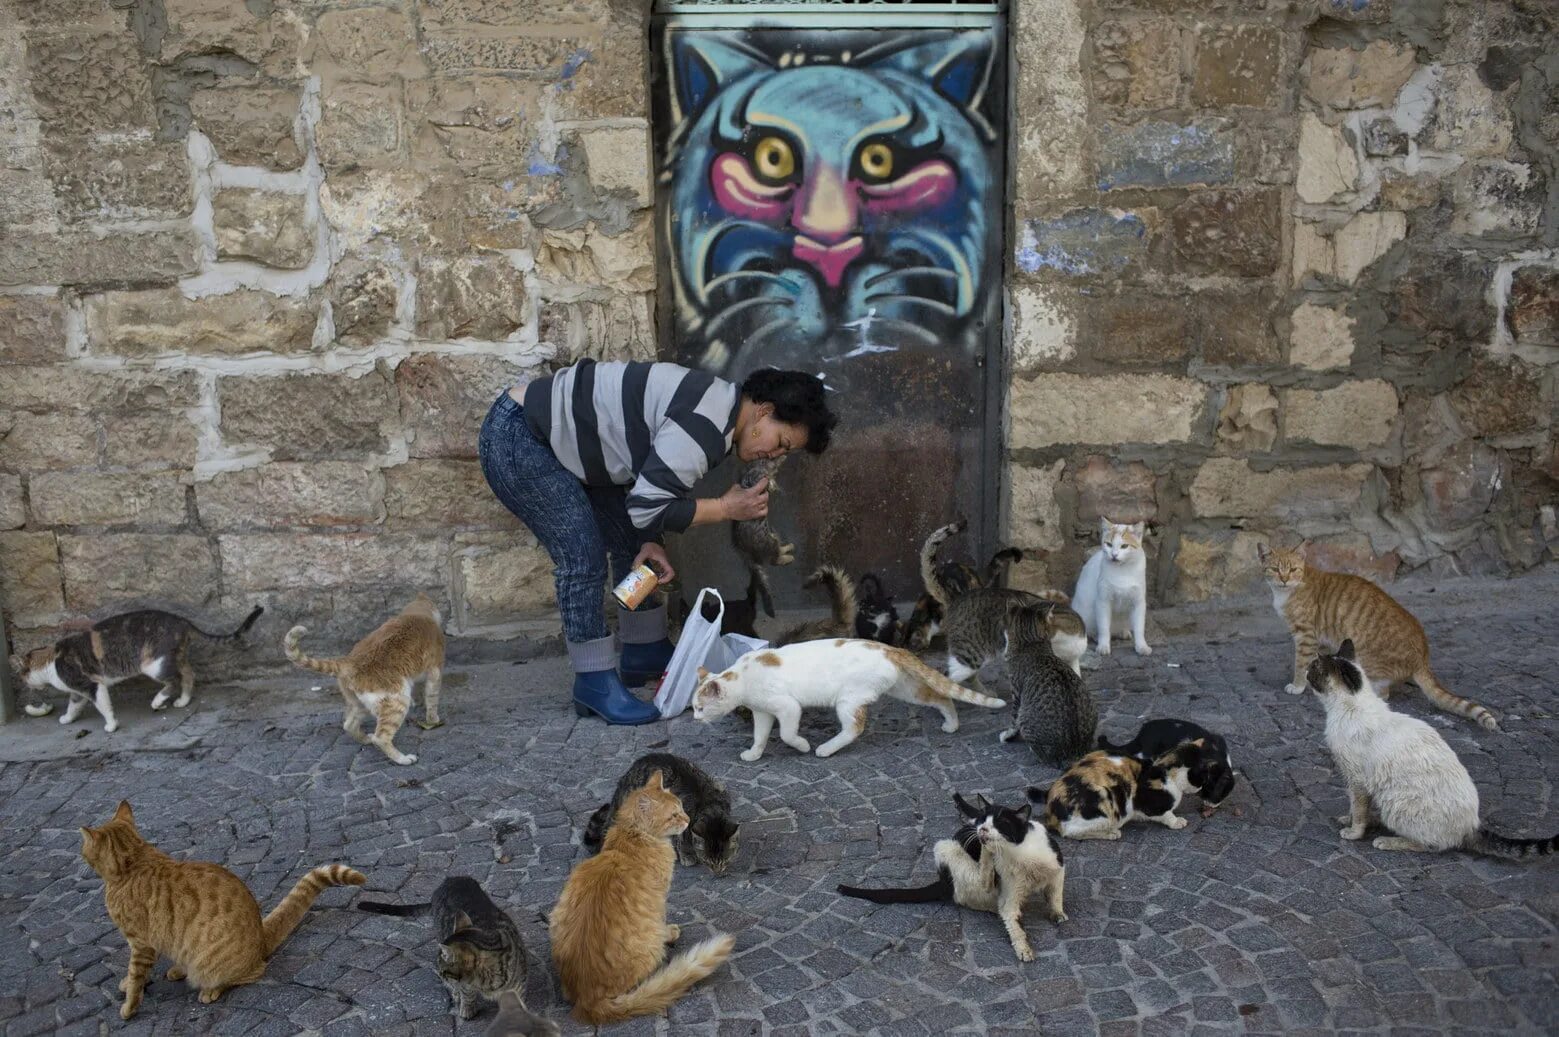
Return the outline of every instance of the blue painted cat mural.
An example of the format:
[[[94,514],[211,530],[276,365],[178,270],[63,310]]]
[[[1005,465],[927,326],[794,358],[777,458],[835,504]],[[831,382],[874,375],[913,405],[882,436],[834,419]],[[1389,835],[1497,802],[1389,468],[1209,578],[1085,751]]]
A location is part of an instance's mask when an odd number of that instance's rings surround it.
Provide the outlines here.
[[[768,364],[815,369],[842,358],[893,350],[974,352],[983,347],[975,324],[988,315],[999,276],[992,273],[993,214],[1001,185],[992,182],[997,137],[985,114],[997,36],[988,30],[878,32],[853,54],[835,33],[806,33],[761,31],[667,31],[663,42],[672,116],[661,152],[663,247],[669,251],[678,351],[686,361],[734,377]]]

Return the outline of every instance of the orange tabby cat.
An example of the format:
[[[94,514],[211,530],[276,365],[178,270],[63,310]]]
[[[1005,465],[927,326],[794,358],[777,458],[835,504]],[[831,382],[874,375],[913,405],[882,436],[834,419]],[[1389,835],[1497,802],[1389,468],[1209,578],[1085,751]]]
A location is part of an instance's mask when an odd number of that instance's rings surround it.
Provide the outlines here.
[[[1335,646],[1350,638],[1354,643],[1360,664],[1384,699],[1396,683],[1414,681],[1435,707],[1473,719],[1490,731],[1500,730],[1494,716],[1487,708],[1450,692],[1439,683],[1429,667],[1429,647],[1423,628],[1416,618],[1382,589],[1360,576],[1324,571],[1308,565],[1303,557],[1308,541],[1292,549],[1273,549],[1258,544],[1258,552],[1273,593],[1274,606],[1290,625],[1295,643],[1294,680],[1284,689],[1295,695],[1304,691],[1307,668],[1318,656],[1318,641]]]
[[[294,664],[336,677],[346,708],[342,727],[355,741],[376,746],[396,764],[407,765],[416,762],[416,755],[403,753],[392,743],[412,705],[412,683],[425,676],[423,729],[441,726],[438,709],[445,644],[438,611],[428,595],[419,593],[410,605],[358,642],[346,657],[322,660],[304,655],[297,643],[308,628],[296,625],[285,635],[284,650]],[[358,728],[365,712],[377,722],[371,736],[365,737]]]
[[[137,1012],[150,971],[160,954],[171,958],[168,980],[186,979],[200,990],[200,1002],[212,1003],[231,987],[256,982],[264,972],[268,958],[292,932],[319,893],[330,885],[363,885],[366,876],[343,865],[327,865],[310,870],[262,921],[258,902],[238,877],[215,863],[177,861],[144,840],[136,828],[129,803],[122,801],[111,821],[97,828],[82,828],[82,856],[104,880],[108,914],[130,944],[129,970],[119,986],[126,999],[119,1014],[127,1021]]]
[[[675,860],[671,837],[685,830],[689,821],[678,797],[664,787],[662,773],[655,770],[646,785],[625,799],[605,837],[600,853],[579,863],[571,873],[549,920],[552,952],[565,995],[574,1005],[573,1016],[580,1021],[597,1025],[662,1012],[728,958],[735,943],[733,936],[721,934],[706,940],[665,964],[666,946],[679,938],[680,927],[666,924],[666,906]]]

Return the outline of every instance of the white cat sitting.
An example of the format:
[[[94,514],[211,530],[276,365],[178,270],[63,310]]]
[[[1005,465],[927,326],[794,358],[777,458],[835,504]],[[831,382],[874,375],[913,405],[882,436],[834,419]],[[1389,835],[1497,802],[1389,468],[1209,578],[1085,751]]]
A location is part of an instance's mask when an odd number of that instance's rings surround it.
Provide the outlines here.
[[[840,719],[841,732],[817,748],[816,755],[826,758],[857,739],[864,730],[868,708],[884,695],[936,708],[944,716],[943,731],[957,731],[959,724],[954,700],[998,709],[1006,702],[964,688],[927,666],[910,652],[873,641],[854,639],[823,639],[743,655],[732,667],[716,675],[702,669],[694,698],[694,718],[708,722],[745,705],[753,714],[753,746],[740,757],[750,763],[760,759],[777,719],[782,740],[800,752],[810,752],[810,744],[797,733],[802,708],[833,708]]]
[[[1140,655],[1150,655],[1152,651],[1145,638],[1146,602],[1146,561],[1142,540],[1145,530],[1145,523],[1117,524],[1100,517],[1101,548],[1088,559],[1080,573],[1070,605],[1082,617],[1088,637],[1095,640],[1097,654],[1110,654],[1113,620],[1129,620],[1135,651]]]
[[[1337,820],[1348,825],[1339,832],[1344,840],[1359,840],[1365,835],[1373,807],[1381,823],[1393,834],[1374,839],[1375,849],[1435,852],[1458,848],[1489,855],[1512,858],[1550,854],[1559,848],[1559,836],[1540,839],[1512,839],[1479,827],[1479,795],[1467,771],[1439,733],[1419,719],[1391,711],[1357,663],[1353,642],[1346,639],[1335,655],[1320,655],[1307,669],[1307,687],[1322,701],[1326,711],[1325,739],[1349,788],[1350,813]]]

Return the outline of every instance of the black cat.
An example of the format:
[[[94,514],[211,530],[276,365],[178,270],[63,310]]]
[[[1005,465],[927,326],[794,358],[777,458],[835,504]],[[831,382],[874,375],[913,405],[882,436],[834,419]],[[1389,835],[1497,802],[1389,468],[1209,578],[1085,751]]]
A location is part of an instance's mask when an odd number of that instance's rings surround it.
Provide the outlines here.
[[[583,845],[593,853],[598,851],[619,807],[629,794],[645,785],[655,771],[661,772],[665,787],[679,797],[690,820],[689,827],[676,839],[679,862],[688,866],[704,862],[717,874],[723,874],[736,850],[739,824],[731,820],[731,800],[722,786],[689,760],[674,754],[657,752],[644,755],[634,762],[619,781],[612,800],[598,808],[591,816],[582,837]]]

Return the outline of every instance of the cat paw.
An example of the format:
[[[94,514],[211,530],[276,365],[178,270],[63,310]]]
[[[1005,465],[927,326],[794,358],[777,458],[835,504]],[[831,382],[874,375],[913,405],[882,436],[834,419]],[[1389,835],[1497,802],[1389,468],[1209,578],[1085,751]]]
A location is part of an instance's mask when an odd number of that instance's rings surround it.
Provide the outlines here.
[[[1134,645],[1134,649],[1137,654],[1141,656],[1148,656],[1152,654],[1152,648],[1145,643]]]
[[[120,1010],[120,1015],[122,1020],[127,1021],[131,1019],[136,1013],[139,1007],[139,999],[132,1002],[127,1000]]]
[[[1118,840],[1122,838],[1122,832],[1118,828],[1108,833],[1104,838],[1108,840]]]
[[[169,700],[162,696],[156,696],[151,703],[150,708],[154,711],[160,711],[167,708]]]
[[[1340,829],[1339,834],[1342,839],[1350,841],[1357,841],[1363,838],[1365,831],[1365,826],[1359,825],[1351,825]]]
[[[804,738],[799,737],[787,743],[794,749],[800,753],[805,754],[812,752],[810,743]]]
[[[1105,642],[1097,645],[1095,651],[1098,656],[1108,656],[1111,652],[1111,646],[1109,642]]]
[[[1015,946],[1016,955],[1019,960],[1025,962],[1030,962],[1035,960],[1036,954],[1031,946],[1026,944],[1021,946]]]
[[[422,730],[432,730],[444,726],[444,722],[440,719],[434,719],[430,721],[424,720],[414,721]]]
[[[417,754],[405,754],[400,757],[393,759],[395,763],[402,766],[406,766],[416,763],[418,758]]]
[[[959,729],[959,721],[955,718],[944,719],[940,729],[945,733],[956,733]]]
[[[1051,918],[1053,923],[1058,925],[1069,920],[1068,916],[1063,912],[1052,913]]]
[[[1007,743],[1012,741],[1018,737],[1019,733],[1016,728],[1004,730],[998,734],[998,738],[1000,743]]]
[[[1291,695],[1297,695],[1302,694],[1305,690],[1305,686],[1302,684],[1290,683],[1285,686],[1284,690]]]
[[[169,981],[174,982],[183,981],[187,975],[186,971],[178,966],[174,965],[168,968],[164,977]]]
[[[72,722],[75,718],[71,716],[68,714],[62,714],[57,721],[62,725],[66,725]]]
[[[747,763],[756,762],[762,755],[763,749],[759,748],[755,748],[744,751],[740,754],[740,758]]]
[[[816,755],[820,758],[827,758],[835,753],[839,750],[826,744],[817,748]]]
[[[667,944],[674,944],[679,939],[681,930],[679,926],[675,925],[667,925],[664,942]]]
[[[104,728],[105,733],[112,733],[118,730],[119,725],[116,719],[115,720],[105,723]]]
[[[1167,827],[1177,830],[1185,828],[1189,822],[1184,817],[1176,816],[1170,819],[1167,823]]]
[[[213,989],[201,990],[199,997],[199,1001],[204,1004],[208,1004],[213,1003],[219,999],[223,993],[222,989]]]

